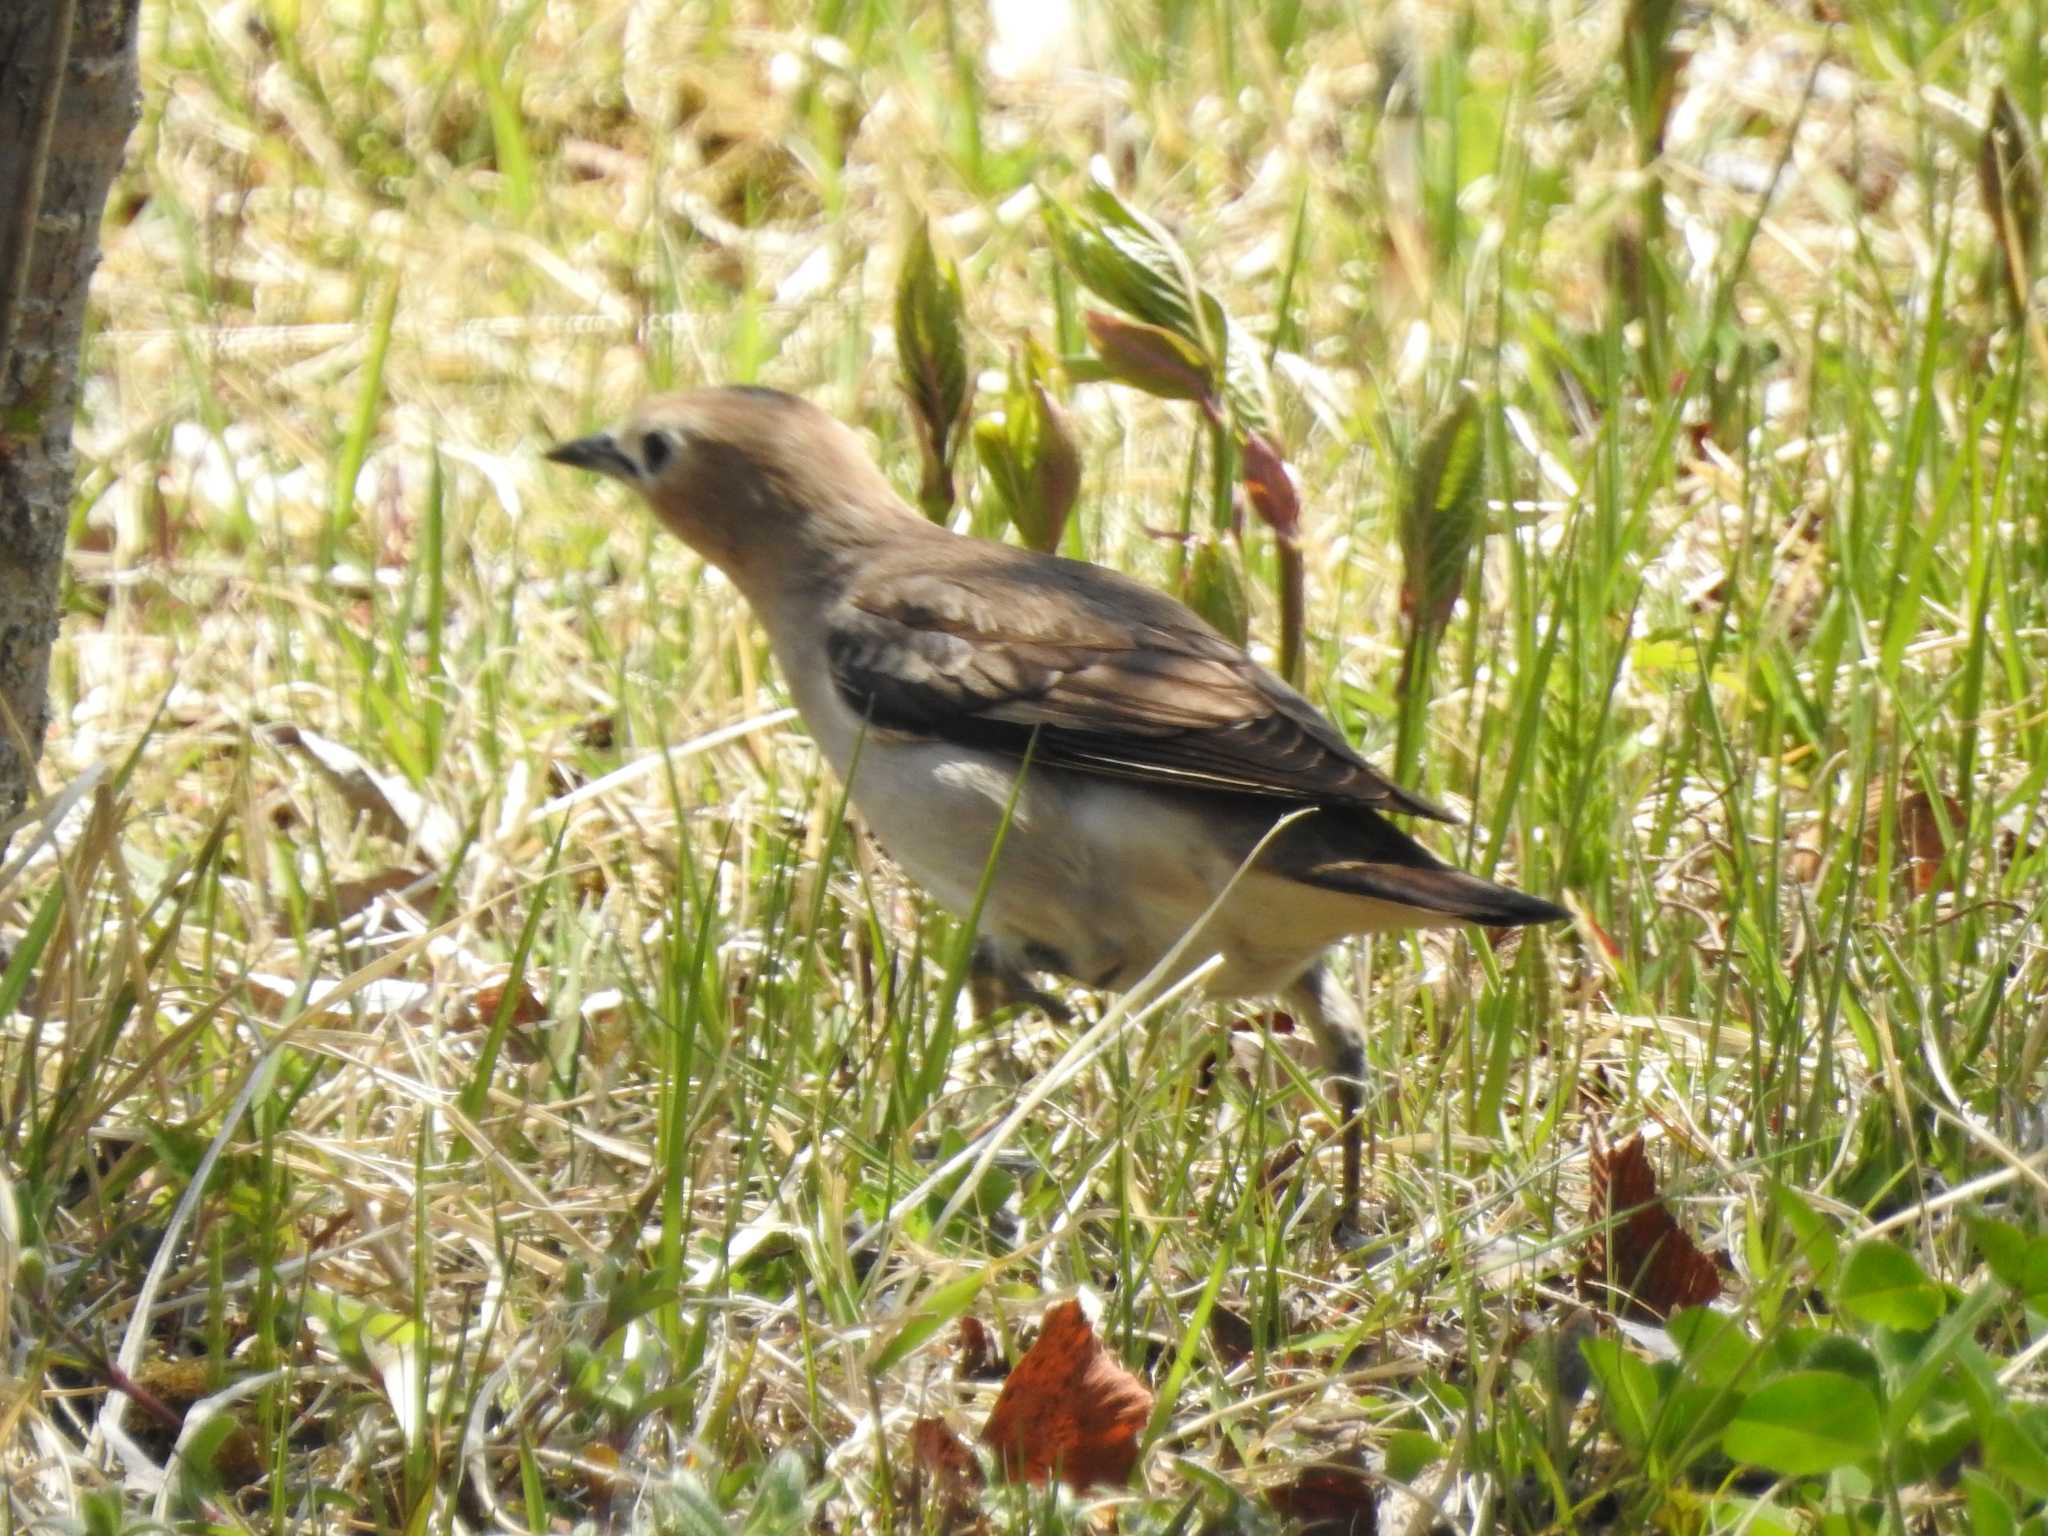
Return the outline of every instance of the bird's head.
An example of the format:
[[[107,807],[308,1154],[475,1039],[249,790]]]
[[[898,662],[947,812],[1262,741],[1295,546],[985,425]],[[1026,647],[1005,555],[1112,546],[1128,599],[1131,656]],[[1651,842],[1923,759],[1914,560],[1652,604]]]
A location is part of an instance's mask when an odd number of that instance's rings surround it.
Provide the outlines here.
[[[764,586],[849,557],[902,518],[923,521],[894,493],[850,428],[796,396],[767,389],[735,386],[650,397],[611,430],[559,444],[545,452],[549,460],[607,475],[640,491],[664,525],[754,595]]]

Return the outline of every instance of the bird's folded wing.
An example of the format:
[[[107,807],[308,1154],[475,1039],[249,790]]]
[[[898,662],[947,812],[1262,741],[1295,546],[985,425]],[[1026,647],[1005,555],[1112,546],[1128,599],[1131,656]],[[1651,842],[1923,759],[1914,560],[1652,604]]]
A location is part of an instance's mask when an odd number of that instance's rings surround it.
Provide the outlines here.
[[[1177,603],[1105,569],[1076,562],[1041,560],[991,545],[986,553],[943,572],[880,566],[863,576],[828,616],[827,653],[834,681],[852,708],[878,729],[914,734],[1020,757],[1030,748],[1034,762],[1154,783],[1453,819],[1429,800],[1401,789],[1366,762],[1306,700]]]

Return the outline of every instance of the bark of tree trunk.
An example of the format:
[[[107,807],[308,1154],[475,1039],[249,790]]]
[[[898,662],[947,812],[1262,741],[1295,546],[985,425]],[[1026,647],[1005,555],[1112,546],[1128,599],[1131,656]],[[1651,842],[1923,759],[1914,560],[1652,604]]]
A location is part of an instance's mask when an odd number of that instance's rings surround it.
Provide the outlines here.
[[[57,598],[74,471],[71,436],[78,381],[78,347],[108,189],[136,116],[135,32],[139,0],[12,0],[0,9],[0,707],[0,820],[23,806],[47,725],[49,655],[57,630]]]

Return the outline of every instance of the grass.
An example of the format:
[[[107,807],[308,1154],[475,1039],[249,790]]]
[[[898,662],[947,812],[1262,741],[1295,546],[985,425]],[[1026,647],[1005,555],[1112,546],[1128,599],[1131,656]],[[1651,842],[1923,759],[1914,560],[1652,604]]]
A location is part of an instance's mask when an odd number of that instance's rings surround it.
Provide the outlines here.
[[[1024,1527],[1273,1528],[1314,1464],[1361,1468],[1383,1529],[2017,1530],[2042,1521],[2041,1232],[2048,531],[2043,404],[1974,171],[1992,83],[2040,123],[2041,6],[1684,10],[1661,137],[1654,114],[1654,7],[1079,5],[1055,75],[998,76],[989,18],[869,0],[820,7],[152,2],[143,20],[145,107],[97,281],[73,558],[41,802],[0,871],[11,1306],[7,1520],[297,1529],[945,1527],[908,1461],[913,1418],[979,1426],[995,1389],[960,1370],[955,1318],[972,1312],[1014,1353],[1050,1296],[1093,1287],[1110,1346],[1161,1394],[1140,1475],[1119,1494],[992,1493],[977,1521]],[[994,371],[1025,338],[1076,353],[1087,299],[1054,261],[1036,198],[1074,196],[1097,155],[1274,355],[1279,427],[1304,493],[1309,691],[1367,751],[1391,759],[1401,712],[1398,513],[1414,448],[1463,379],[1485,395],[1487,537],[1436,651],[1416,786],[1471,813],[1441,850],[1575,905],[1577,924],[1494,951],[1476,934],[1382,941],[1342,958],[1372,1024],[1370,1243],[1331,1251],[1332,1131],[1301,1043],[1197,1005],[974,1025],[944,1009],[961,937],[869,844],[807,745],[742,604],[620,496],[540,465],[534,452],[659,387],[752,379],[804,392],[862,426],[907,496],[919,462],[884,331],[905,230],[923,213],[961,270],[976,366]],[[1683,1320],[1668,1333],[1578,1313],[1592,1148],[1641,1132],[1682,1225],[1724,1259],[1736,1358]],[[1100,384],[1071,394],[1086,479],[1070,548],[1167,585],[1198,472],[1185,413]],[[1784,1450],[1860,1391],[1878,1427],[1832,1452]],[[1098,1019],[1110,1024],[999,1147],[982,1139]],[[1243,540],[1254,640],[1275,638],[1270,544]]]

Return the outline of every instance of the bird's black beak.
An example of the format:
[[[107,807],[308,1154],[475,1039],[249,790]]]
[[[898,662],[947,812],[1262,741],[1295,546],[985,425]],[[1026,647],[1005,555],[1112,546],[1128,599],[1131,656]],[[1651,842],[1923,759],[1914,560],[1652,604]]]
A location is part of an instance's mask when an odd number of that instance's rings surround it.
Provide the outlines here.
[[[544,457],[550,461],[629,481],[639,479],[639,468],[620,449],[611,435],[601,433],[559,444],[545,451]]]

